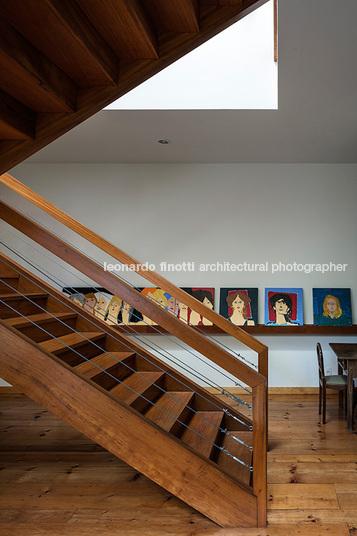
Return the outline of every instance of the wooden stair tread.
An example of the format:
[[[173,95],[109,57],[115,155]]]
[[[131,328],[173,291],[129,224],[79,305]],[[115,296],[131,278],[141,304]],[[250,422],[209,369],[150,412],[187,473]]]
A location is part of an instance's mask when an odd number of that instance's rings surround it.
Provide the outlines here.
[[[146,413],[146,417],[155,422],[159,426],[168,432],[171,431],[174,425],[177,420],[183,420],[183,416],[187,411],[187,407],[193,398],[194,394],[193,392],[183,391],[169,391],[161,396],[149,409]]]
[[[119,398],[128,405],[130,405],[142,395],[149,391],[157,382],[165,376],[164,372],[142,371],[135,372],[119,383],[110,390],[110,393]]]
[[[0,299],[4,301],[11,301],[21,299],[25,299],[27,298],[32,299],[47,298],[49,294],[45,293],[7,293],[3,294],[0,294]]]
[[[62,350],[68,348],[66,347],[74,348],[89,341],[92,342],[105,336],[104,332],[75,332],[57,338],[44,341],[39,343],[40,346],[51,353],[55,353]]]
[[[78,313],[66,312],[61,313],[52,313],[54,314],[47,313],[43,313],[28,315],[25,317],[15,317],[4,319],[4,322],[18,329],[36,324],[44,324],[50,321],[71,319],[76,317]]]
[[[212,443],[216,443],[217,438],[220,432],[220,426],[224,415],[224,411],[203,411],[194,414],[186,429],[181,437],[182,441],[204,456],[209,458],[212,452],[213,447]]]
[[[231,457],[220,451],[217,461],[218,466],[229,474],[248,485],[250,485],[251,472],[250,472],[249,468],[236,461]],[[228,452],[249,466],[252,466],[252,457],[253,453],[247,447],[236,441],[232,437],[225,435],[222,445]],[[230,431],[229,433],[233,436],[238,438],[243,441],[248,445],[251,446],[253,441],[253,433],[250,431]]]
[[[98,355],[93,358],[78,365],[74,367],[76,371],[82,374],[90,379],[92,378],[101,372],[101,370],[107,370],[112,366],[119,363],[132,356],[133,356],[133,352],[113,352],[109,353],[103,353]]]

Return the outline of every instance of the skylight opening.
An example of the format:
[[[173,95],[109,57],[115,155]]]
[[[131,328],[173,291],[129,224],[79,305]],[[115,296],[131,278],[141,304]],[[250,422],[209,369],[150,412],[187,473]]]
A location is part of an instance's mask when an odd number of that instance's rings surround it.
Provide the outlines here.
[[[278,75],[277,62],[274,61],[274,0],[270,1],[179,60],[108,106],[105,110],[145,110],[210,109],[278,109],[277,79]]]

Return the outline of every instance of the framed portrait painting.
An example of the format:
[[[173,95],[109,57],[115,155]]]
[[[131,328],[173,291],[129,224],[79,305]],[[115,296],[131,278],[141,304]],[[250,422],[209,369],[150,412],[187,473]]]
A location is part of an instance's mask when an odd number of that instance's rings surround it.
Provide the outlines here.
[[[303,325],[303,288],[265,288],[265,325],[276,326],[284,326]]]
[[[323,326],[345,326],[352,325],[351,292],[350,288],[313,288],[313,303],[314,325]]]
[[[236,287],[220,288],[220,307],[219,311],[222,316],[226,318],[232,323],[239,326],[258,325],[258,288]]]

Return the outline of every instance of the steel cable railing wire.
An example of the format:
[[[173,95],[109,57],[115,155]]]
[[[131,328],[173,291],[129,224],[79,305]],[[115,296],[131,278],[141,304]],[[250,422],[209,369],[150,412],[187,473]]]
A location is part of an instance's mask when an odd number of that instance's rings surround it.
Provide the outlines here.
[[[113,338],[128,348],[129,350],[134,351],[144,359],[151,364],[158,368],[163,372],[174,378],[185,387],[191,390],[192,390],[192,387],[188,386],[183,382],[179,380],[178,380],[164,369],[163,369],[157,366],[159,365],[153,363],[145,356],[137,351],[137,349],[133,350],[130,346],[125,344],[120,340],[114,337]],[[223,409],[218,406],[216,406],[220,411],[224,411],[225,412],[227,416],[231,416],[232,417],[241,424],[242,424],[247,427],[251,430],[252,426],[249,425],[240,419],[233,415],[229,413],[228,409]],[[58,321],[64,325],[68,328],[68,325],[50,313],[45,309],[37,304],[35,304],[36,306],[48,314],[49,314]],[[81,334],[82,338],[86,339],[89,342],[94,345],[100,350],[102,350],[102,347],[101,347],[92,341],[89,340]],[[38,288],[48,293],[48,289],[44,289],[37,283],[35,283]],[[205,400],[212,403],[212,402],[207,399],[202,395],[198,393],[195,394],[199,396]],[[8,283],[4,282],[6,285],[16,292],[19,292],[8,284]],[[116,357],[110,354],[110,352],[105,352],[110,355],[119,362],[120,362]],[[88,321],[94,325],[98,330],[98,326],[92,322],[87,319],[87,321]],[[70,307],[68,308],[70,309],[78,314],[78,312],[74,309]],[[49,293],[49,295],[50,295],[56,299],[58,299],[53,294]],[[140,375],[138,372],[131,368],[132,372],[135,372]],[[24,297],[33,303],[30,299],[25,296]],[[86,319],[87,318],[80,314],[78,315],[81,316]],[[28,279],[27,277],[22,274],[22,276]],[[239,442],[241,442],[241,440],[235,439]],[[178,400],[178,402],[182,404],[182,402]],[[5,261],[2,261],[9,266]],[[145,380],[149,382],[149,379],[148,381],[146,377]],[[72,327],[71,329],[76,332]],[[123,365],[127,366],[124,362]],[[206,417],[202,416],[200,417],[204,418]],[[220,430],[223,431],[222,427]],[[112,337],[111,333],[109,335]]]
[[[166,351],[166,355],[162,353],[162,348],[158,345],[150,341],[150,345],[147,341],[146,346],[155,351],[164,358],[165,358],[181,368],[181,369],[207,384],[209,386],[216,389],[219,393],[224,395],[247,406],[251,409],[251,405],[237,398],[226,390],[216,384],[211,380],[205,377],[202,373],[198,373],[198,371],[186,363],[183,365],[181,361],[174,355]],[[3,242],[2,242],[9,250],[26,262],[33,268],[38,270],[43,275],[47,277],[45,272],[37,267],[27,258]],[[127,329],[124,328],[124,332],[136,339],[139,339],[140,343],[142,343],[142,339],[137,336],[133,335],[133,331],[131,328]],[[49,279],[61,288],[57,281],[52,278]],[[68,271],[65,267],[63,267],[55,261],[54,262],[59,266]],[[178,344],[179,347],[184,348],[182,345]],[[62,281],[61,281],[62,285],[66,284]],[[25,244],[29,244],[25,240]],[[153,346],[156,346],[156,351]],[[191,354],[195,357],[195,354]],[[42,288],[38,285],[39,288]]]
[[[151,325],[146,322],[137,315],[135,316],[154,331],[163,336],[172,342],[177,346],[181,348],[203,363],[231,381],[233,382],[236,387],[240,387],[251,395],[253,393],[240,382],[239,382],[233,377],[228,375],[220,370],[215,366],[201,358],[198,354],[194,353],[189,347],[185,347],[167,334],[163,334],[155,325]],[[209,385],[218,390],[222,394],[243,405],[249,405],[238,397],[235,396],[226,389],[222,389],[217,385]],[[140,341],[141,343],[143,338],[146,344],[149,348],[154,349],[153,346],[160,349],[159,354],[163,356],[161,347],[154,342],[147,343],[147,337],[141,334]],[[52,259],[42,252],[39,252],[62,269],[73,275],[72,272]],[[135,330],[135,323],[133,323],[130,329],[125,330],[127,334],[134,336]],[[34,247],[25,240],[9,230],[7,231],[21,240],[30,247]],[[196,369],[186,364],[186,366],[190,368],[194,377],[198,378]],[[121,277],[115,276],[118,279],[130,285],[130,282]],[[102,292],[102,290],[92,285],[93,290],[97,292]],[[78,276],[77,276],[84,284],[89,284]],[[97,261],[89,257],[89,258],[98,265]],[[181,367],[183,366],[179,363],[175,363]],[[177,360],[172,354],[170,356]],[[121,328],[123,329],[123,324],[121,324]]]
[[[232,417],[241,424],[242,424],[250,429],[252,429],[251,425],[249,425],[240,419],[233,415],[229,413],[228,409],[224,409],[226,410],[223,410],[227,415]],[[10,246],[6,245],[7,248],[14,253],[19,256],[23,260],[24,260],[29,263],[32,267],[36,269],[36,268],[31,262],[26,260],[23,255],[21,255],[17,252],[13,250]],[[180,366],[185,372],[192,374],[192,372],[186,369],[185,368],[180,362],[180,360],[178,363],[173,360],[170,360],[167,356],[163,355],[163,357],[165,357],[171,361],[175,364]],[[148,358],[141,354],[140,354],[136,351],[141,357],[151,364],[154,364]],[[36,283],[37,287],[46,292],[48,292],[48,290],[42,287]],[[109,335],[114,338],[114,339],[122,344],[124,343],[118,339],[111,334]],[[219,393],[224,393],[225,390],[220,387],[216,388],[221,392]],[[178,381],[187,388],[191,389],[190,388],[189,386],[185,385],[182,381],[178,380],[176,381]],[[196,393],[199,396],[207,401],[208,401],[202,394]],[[202,378],[205,378],[202,374],[200,378],[200,376],[196,375],[197,378],[202,380]],[[134,350],[127,345],[125,345],[126,347],[132,351]],[[56,299],[58,299],[53,294],[49,293],[50,295]],[[206,379],[206,383],[210,386],[209,382],[210,380]],[[42,275],[46,275],[40,270],[39,270]],[[76,311],[73,308],[69,307],[72,311]],[[247,407],[251,407],[250,405],[246,403]],[[21,275],[27,279],[30,279],[23,275]],[[93,325],[93,322],[92,322],[87,319],[87,321],[91,322]],[[164,372],[165,372],[164,369],[160,369]],[[4,260],[3,263],[7,264]],[[56,282],[56,283],[59,287],[58,282]],[[82,315],[78,315],[82,317],[84,316]],[[53,282],[56,281],[52,279]],[[131,334],[131,332],[128,333]],[[95,324],[94,325],[97,327]],[[176,356],[171,356],[174,357]]]
[[[95,365],[98,369],[118,383],[123,384],[123,382],[107,371],[73,348],[69,346],[46,330],[35,322],[12,307],[0,298],[0,302],[7,307],[23,318],[24,318],[48,335],[52,340],[56,340],[76,354],[82,359]],[[143,395],[137,392],[129,386],[125,384],[124,386],[164,413],[186,428],[207,441],[215,447],[231,457],[236,461],[247,467],[252,471],[253,467],[248,465],[244,462],[237,458],[224,448],[212,442],[190,427],[185,423],[181,421],[147,398]],[[223,429],[207,419],[212,424],[214,424],[222,432],[235,440],[252,451],[252,447],[230,434],[227,429]],[[199,412],[188,406],[181,401],[177,399],[167,391],[155,384],[158,387],[166,394],[168,394],[177,401],[194,413],[204,418]],[[6,285],[40,309],[44,309],[27,297],[3,281]],[[96,346],[102,351],[104,349],[85,337],[81,333],[80,335],[86,340]],[[125,363],[122,363],[130,369],[133,373],[140,374]],[[152,383],[146,377],[141,376],[150,383]],[[106,351],[104,352],[113,357],[111,353]],[[72,328],[75,333],[79,333]]]
[[[239,353],[234,350],[223,343],[211,335],[204,332],[197,326],[189,324],[197,329],[202,333],[208,338],[212,340],[223,348],[237,357],[241,360],[247,363],[247,364],[255,369],[258,369],[258,366],[254,363],[250,361]],[[79,247],[68,241],[69,244],[83,254],[93,261],[97,263],[97,260],[92,257],[82,250]],[[31,218],[40,225],[44,225],[40,221],[35,218],[27,213],[23,211],[25,215]],[[51,231],[47,226],[42,226],[47,230],[52,232],[57,238],[62,239],[60,235]],[[117,277],[131,286],[132,286],[131,282],[122,277],[115,276]],[[1,197],[5,201],[14,208],[17,209],[17,207]],[[140,275],[144,280],[145,278],[141,274]],[[122,265],[126,266],[125,264],[121,263]],[[173,314],[170,310],[169,312]],[[240,388],[242,386],[239,384]]]
[[[192,355],[194,358],[199,360],[212,369],[228,379],[233,382],[235,386],[240,387],[244,390],[250,394],[252,394],[252,392],[240,382],[239,382],[233,377],[229,376],[210,363],[204,360],[198,355],[189,348],[183,346],[177,341],[168,335],[161,332],[156,326],[150,325],[152,329],[172,342],[179,347],[183,349],[188,353]],[[22,241],[27,245],[31,247],[41,254],[46,258],[51,261],[62,269],[73,275],[71,271],[54,260],[52,259],[46,254],[40,251],[31,244],[8,229],[4,227],[8,232],[16,237]],[[243,401],[238,397],[235,396],[226,389],[224,391],[220,388],[216,386],[210,385],[217,389],[221,393],[239,403],[243,405],[250,405]],[[152,343],[153,345],[158,347],[162,352],[162,348],[155,343],[149,342],[151,343],[145,342],[145,343],[149,348],[153,349]],[[128,334],[133,335],[133,330],[135,323],[132,324],[130,332],[127,331]],[[127,283],[130,285],[131,284],[124,279],[117,276],[113,276]],[[148,339],[146,337],[141,335],[140,341]],[[88,283],[82,279],[78,276],[77,276],[80,280],[86,284]],[[93,285],[93,289],[97,290],[97,292],[101,292],[101,289],[96,289]],[[186,365],[194,371],[197,372],[193,367]],[[90,259],[94,262],[99,266],[95,259]],[[123,325],[120,326],[123,328]],[[148,325],[148,324],[144,321]]]

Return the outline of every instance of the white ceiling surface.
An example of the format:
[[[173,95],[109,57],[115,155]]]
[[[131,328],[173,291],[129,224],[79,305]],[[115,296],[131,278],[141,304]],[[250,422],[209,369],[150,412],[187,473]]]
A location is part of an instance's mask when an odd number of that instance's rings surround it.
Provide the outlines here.
[[[241,20],[180,59],[109,105],[106,109],[121,110],[157,110],[238,109],[277,109],[277,65],[274,61],[274,1],[270,0]]]
[[[356,65],[357,37],[357,0],[279,0],[279,110],[218,110],[102,111],[27,160],[34,163],[125,163],[212,162],[223,163],[336,162],[357,163],[357,70]],[[156,142],[160,137],[173,141],[168,145],[161,145]]]

